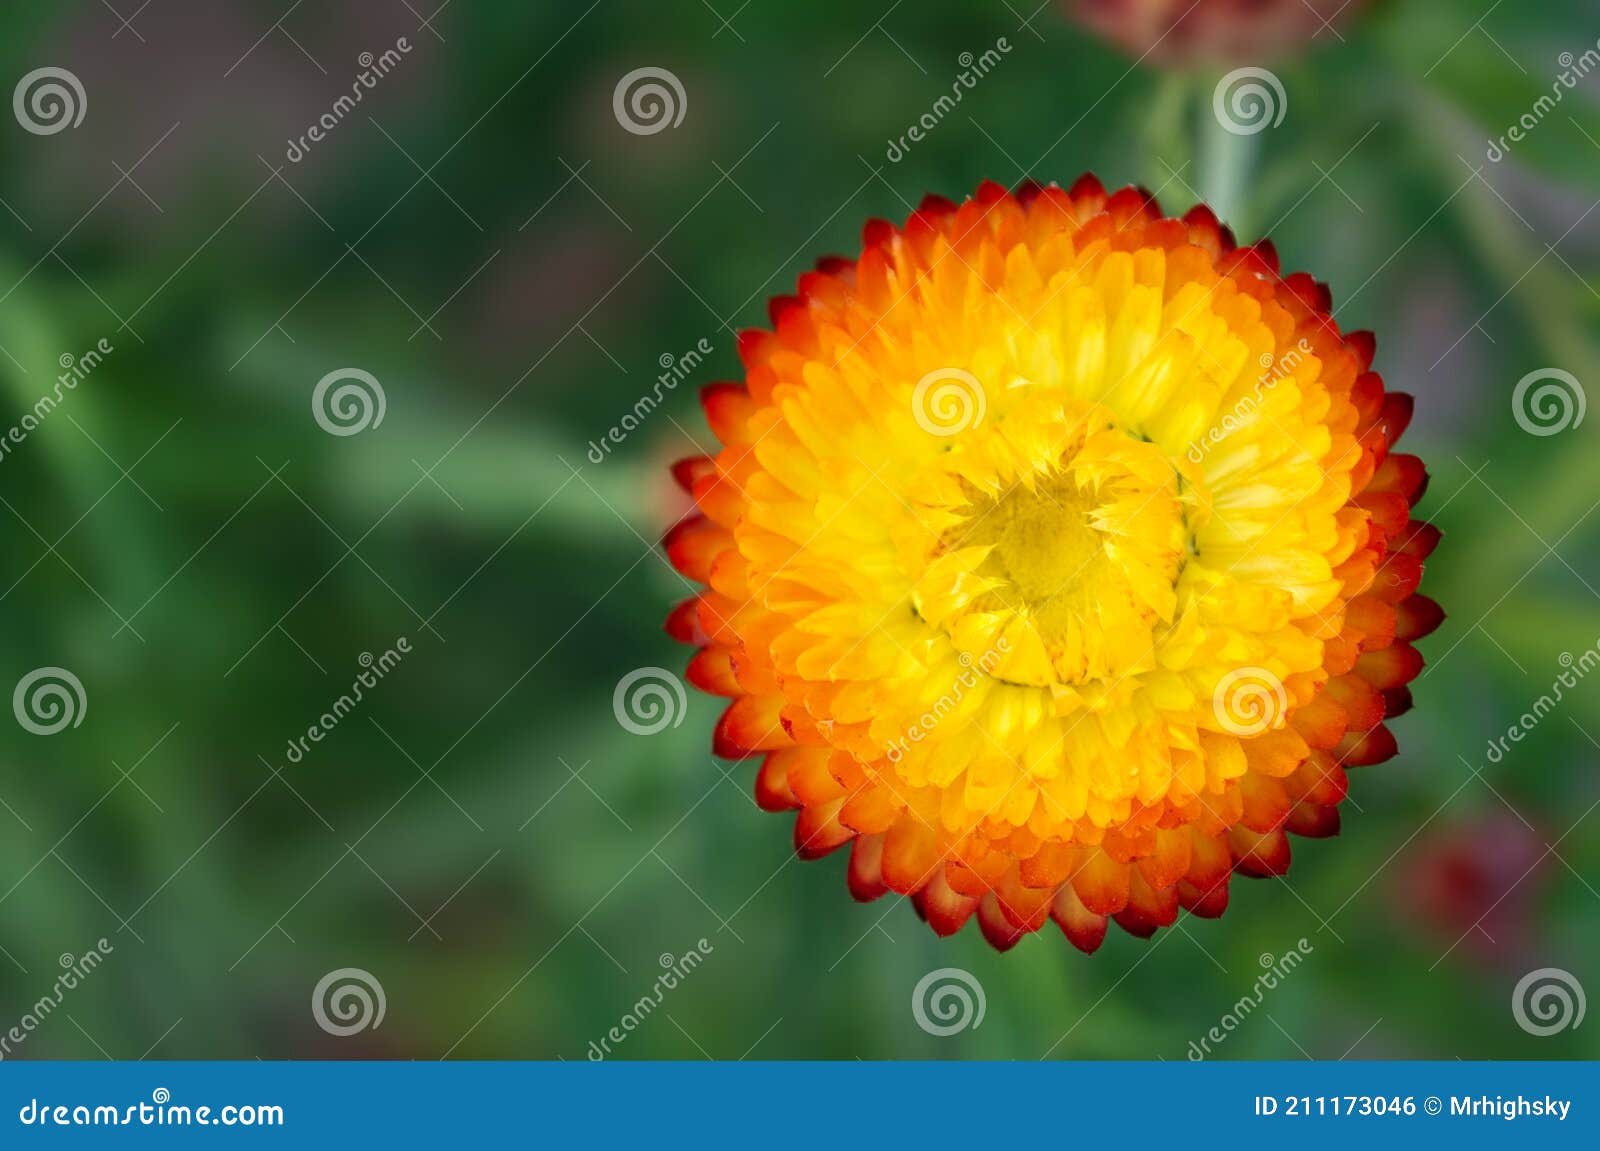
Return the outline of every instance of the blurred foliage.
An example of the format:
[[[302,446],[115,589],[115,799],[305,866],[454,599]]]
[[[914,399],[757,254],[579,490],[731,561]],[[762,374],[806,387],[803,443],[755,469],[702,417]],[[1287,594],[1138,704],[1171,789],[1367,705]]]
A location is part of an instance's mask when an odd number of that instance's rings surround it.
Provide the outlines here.
[[[1592,3],[1495,6],[1400,0],[1272,65],[1289,97],[1283,125],[1247,139],[1219,132],[1209,110],[1218,69],[1151,71],[1073,28],[1056,8],[939,0],[864,11],[859,4],[460,3],[422,29],[408,4],[160,3],[124,27],[99,3],[10,6],[0,20],[0,76],[58,64],[81,76],[90,104],[82,126],[47,137],[0,129],[0,425],[11,426],[51,388],[59,360],[108,339],[115,352],[0,463],[2,684],[45,664],[72,668],[88,692],[84,723],[48,739],[0,723],[0,1030],[51,989],[59,956],[110,939],[116,951],[11,1057],[580,1057],[656,980],[659,956],[709,941],[713,954],[617,1052],[622,1058],[1179,1057],[1252,986],[1260,957],[1310,940],[1315,952],[1224,1045],[1219,1057],[1573,1057],[1596,1054],[1600,1027],[1535,1040],[1513,1023],[1510,989],[1528,968],[1558,965],[1593,981],[1600,928],[1595,763],[1600,684],[1588,683],[1499,764],[1484,750],[1599,633],[1596,420],[1549,439],[1524,435],[1509,416],[1510,389],[1529,370],[1556,365],[1596,383],[1600,79],[1593,75],[1499,165],[1484,152],[1600,34]],[[1270,231],[1285,262],[1331,283],[1341,325],[1379,331],[1379,369],[1419,399],[1408,446],[1429,461],[1434,483],[1422,510],[1446,530],[1424,588],[1447,606],[1394,761],[1356,775],[1339,840],[1300,843],[1286,880],[1238,883],[1223,921],[1186,920],[1147,944],[1116,931],[1091,959],[1047,931],[999,957],[970,929],[941,943],[901,904],[852,904],[839,858],[793,863],[786,820],[753,810],[750,768],[709,757],[715,702],[692,697],[684,723],[648,739],[618,728],[610,693],[630,669],[684,661],[659,624],[685,587],[649,546],[681,510],[663,465],[708,443],[693,391],[738,371],[733,338],[819,254],[853,251],[866,217],[903,217],[926,190],[959,197],[983,178],[1069,181],[1085,170],[1153,188],[1173,213],[1208,195],[1244,238]],[[908,1003],[918,977],[945,964],[969,968],[988,991],[982,1028],[944,1041],[917,1030]],[[368,968],[388,992],[382,1028],[337,1041],[314,1026],[307,999],[325,971]],[[389,406],[382,426],[346,439],[323,434],[307,409],[317,379],[354,364],[382,380]],[[616,78],[644,64],[671,68],[689,93],[683,125],[648,137],[623,132],[610,109]],[[602,464],[585,455],[675,356],[705,338],[716,348],[699,372]],[[414,650],[331,736],[293,764],[285,747],[402,634]],[[975,55],[1005,36],[1014,50],[898,165],[884,154]],[[415,48],[300,164],[284,150],[399,36]],[[1542,861],[1523,877],[1499,866],[1526,839]]]

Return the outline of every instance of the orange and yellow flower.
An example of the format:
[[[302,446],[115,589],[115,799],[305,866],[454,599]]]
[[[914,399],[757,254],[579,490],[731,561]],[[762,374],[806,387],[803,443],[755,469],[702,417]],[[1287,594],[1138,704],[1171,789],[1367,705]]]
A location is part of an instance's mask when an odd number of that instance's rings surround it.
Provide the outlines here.
[[[987,182],[963,205],[932,196],[902,226],[869,222],[859,259],[827,258],[770,306],[772,328],[740,335],[745,382],[710,385],[702,403],[722,450],[673,469],[698,506],[665,540],[672,564],[706,589],[671,612],[666,630],[698,648],[686,675],[697,688],[732,700],[714,732],[716,755],[760,759],[755,788],[762,808],[796,811],[795,846],[808,859],[850,844],[849,890],[862,901],[900,892],[942,936],[976,915],[985,938],[1001,950],[1053,919],[1079,949],[1094,951],[1111,920],[1146,938],[1179,914],[1221,915],[1233,873],[1280,875],[1289,865],[1288,837],[1336,834],[1348,769],[1387,760],[1397,748],[1385,720],[1406,710],[1422,660],[1413,644],[1443,619],[1437,604],[1415,592],[1438,531],[1410,517],[1427,479],[1419,458],[1391,451],[1411,417],[1411,397],[1384,391],[1370,334],[1340,332],[1326,287],[1304,274],[1282,276],[1270,242],[1241,248],[1203,205],[1173,220],[1141,189],[1108,193],[1090,176],[1067,191],[1028,185],[1012,193]]]

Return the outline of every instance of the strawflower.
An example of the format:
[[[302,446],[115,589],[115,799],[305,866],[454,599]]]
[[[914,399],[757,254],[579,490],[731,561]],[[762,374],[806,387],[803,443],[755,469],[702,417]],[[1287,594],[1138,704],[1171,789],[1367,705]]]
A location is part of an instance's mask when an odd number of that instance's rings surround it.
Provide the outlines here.
[[[1444,617],[1416,588],[1439,532],[1411,517],[1427,481],[1420,459],[1393,451],[1413,408],[1372,370],[1374,337],[1335,324],[1328,288],[1302,273],[1283,276],[1270,242],[1241,248],[1203,205],[1174,220],[1138,188],[1109,194],[1088,175],[1070,188],[985,184],[963,205],[930,196],[902,227],[870,221],[858,259],[827,258],[770,306],[771,328],[740,335],[744,382],[711,384],[702,403],[721,450],[673,468],[698,510],[669,533],[665,547],[676,569],[706,588],[670,613],[668,633],[698,648],[686,673],[696,687],[731,700],[714,733],[716,755],[758,760],[754,791],[762,808],[795,811],[794,844],[807,859],[849,846],[848,888],[861,901],[897,891],[943,936],[973,918],[1001,950],[1053,919],[1078,948],[1094,951],[1111,921],[1142,937],[1189,912],[1214,918],[1227,906],[1231,874],[1279,875],[1290,866],[1289,836],[1336,834],[1349,770],[1391,758],[1397,745],[1386,721],[1406,710],[1422,660],[1414,644]]]

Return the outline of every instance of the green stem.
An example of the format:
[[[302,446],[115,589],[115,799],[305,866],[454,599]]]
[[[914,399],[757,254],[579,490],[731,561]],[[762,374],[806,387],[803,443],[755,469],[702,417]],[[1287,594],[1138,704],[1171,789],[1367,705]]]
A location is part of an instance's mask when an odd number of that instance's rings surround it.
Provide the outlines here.
[[[1249,234],[1251,230],[1247,214],[1250,198],[1248,191],[1254,179],[1260,153],[1259,140],[1256,135],[1229,131],[1213,113],[1210,103],[1207,99],[1197,109],[1197,149],[1199,157],[1198,187],[1202,197],[1222,221],[1230,225],[1238,236]]]

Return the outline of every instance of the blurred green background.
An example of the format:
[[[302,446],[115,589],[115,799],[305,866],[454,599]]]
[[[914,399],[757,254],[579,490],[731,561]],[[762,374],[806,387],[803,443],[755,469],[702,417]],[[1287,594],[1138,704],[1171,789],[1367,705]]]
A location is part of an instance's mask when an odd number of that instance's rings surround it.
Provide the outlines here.
[[[1512,387],[1536,368],[1599,379],[1600,77],[1591,73],[1498,164],[1485,152],[1600,35],[1594,4],[1395,1],[1351,14],[1307,44],[1238,60],[1143,61],[1073,24],[1058,3],[541,1],[298,3],[11,4],[0,18],[0,78],[61,66],[83,82],[85,119],[48,136],[0,123],[0,426],[14,427],[54,385],[62,361],[106,341],[115,349],[0,461],[0,688],[45,665],[71,669],[86,692],[81,724],[48,737],[0,723],[0,1031],[52,991],[61,955],[115,949],[8,1058],[582,1057],[679,956],[706,939],[711,954],[614,1053],[621,1058],[1183,1058],[1277,956],[1305,938],[1314,951],[1215,1052],[1221,1058],[1592,1058],[1600,1025],[1534,1038],[1513,1019],[1511,989],[1528,970],[1557,966],[1596,989],[1600,872],[1596,772],[1600,682],[1585,682],[1497,764],[1485,750],[1600,635],[1597,420],[1534,437],[1511,418]],[[664,465],[710,444],[693,393],[738,371],[733,339],[820,254],[855,252],[864,219],[903,216],[925,191],[964,196],[980,179],[1068,181],[1091,168],[1109,185],[1145,183],[1173,214],[1206,196],[1246,240],[1269,230],[1286,264],[1330,282],[1343,327],[1376,329],[1385,380],[1419,398],[1408,441],[1434,475],[1422,512],[1446,531],[1423,588],[1447,607],[1392,762],[1356,773],[1338,840],[1297,843],[1286,881],[1236,881],[1229,912],[1140,941],[1115,930],[1092,958],[1047,929],[1001,957],[969,929],[940,943],[903,904],[850,902],[839,856],[794,863],[787,820],[751,806],[752,767],[709,756],[716,702],[692,693],[682,725],[643,737],[618,726],[611,693],[633,668],[685,662],[660,622],[686,589],[651,545],[684,508]],[[909,1005],[918,978],[944,965],[966,968],[987,992],[983,1025],[946,1040],[919,1030]],[[1220,131],[1211,106],[1219,75],[1240,63],[1271,67],[1288,99],[1282,123],[1247,137]],[[309,1005],[319,978],[345,966],[370,971],[387,995],[382,1025],[342,1039],[319,1029]],[[373,373],[387,397],[383,423],[354,436],[327,435],[310,412],[318,379],[347,366]],[[647,65],[674,72],[688,100],[681,124],[647,136],[623,131],[611,107],[617,80]],[[705,339],[713,354],[603,463],[586,453],[654,384],[659,362]],[[329,736],[293,762],[287,746],[402,635],[412,650]],[[886,149],[999,37],[1012,49],[926,138],[893,164]],[[412,49],[297,163],[288,149],[401,36]]]

